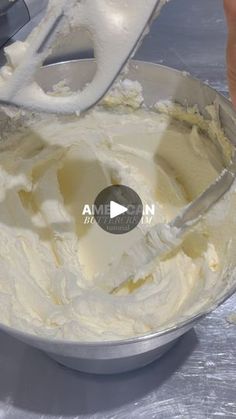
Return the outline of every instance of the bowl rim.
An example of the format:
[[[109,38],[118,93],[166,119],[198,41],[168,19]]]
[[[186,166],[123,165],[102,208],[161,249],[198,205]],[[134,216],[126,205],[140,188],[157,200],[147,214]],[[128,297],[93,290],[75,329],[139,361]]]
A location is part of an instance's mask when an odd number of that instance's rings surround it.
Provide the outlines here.
[[[5,325],[0,322],[0,331],[6,332],[7,334],[15,336],[24,341],[25,339],[34,341],[34,344],[47,344],[51,343],[58,346],[66,346],[68,347],[76,345],[80,347],[98,348],[129,345],[152,340],[158,338],[164,337],[168,335],[171,335],[176,332],[180,331],[186,327],[190,326],[189,328],[193,327],[196,323],[219,307],[220,306],[236,293],[236,283],[233,289],[229,290],[217,301],[213,305],[192,317],[187,318],[184,320],[168,328],[151,333],[147,333],[142,335],[136,336],[130,338],[99,341],[85,341],[60,339],[49,336],[44,336],[35,334]]]
[[[143,342],[168,335],[185,328],[185,327],[193,325],[216,309],[236,293],[236,280],[235,284],[222,295],[210,306],[194,316],[186,318],[183,320],[165,329],[150,333],[147,333],[129,338],[100,341],[85,341],[60,339],[49,336],[43,336],[18,329],[4,324],[0,322],[0,331],[6,332],[8,334],[24,339],[34,340],[34,343],[44,344],[52,343],[56,345],[72,346],[77,345],[81,347],[89,347],[93,348],[98,347],[102,347],[121,346]],[[235,116],[235,122],[236,120],[236,113],[229,99],[215,89],[204,82],[190,75],[190,74],[174,68],[149,61],[141,60],[134,60],[130,60],[130,64],[136,66],[141,65],[154,67],[173,72],[186,79],[186,78],[196,82],[205,87],[224,101],[229,107]],[[45,65],[40,69],[56,66],[63,64],[71,64],[91,62],[95,62],[95,58],[86,58],[84,59],[77,59],[54,62]]]

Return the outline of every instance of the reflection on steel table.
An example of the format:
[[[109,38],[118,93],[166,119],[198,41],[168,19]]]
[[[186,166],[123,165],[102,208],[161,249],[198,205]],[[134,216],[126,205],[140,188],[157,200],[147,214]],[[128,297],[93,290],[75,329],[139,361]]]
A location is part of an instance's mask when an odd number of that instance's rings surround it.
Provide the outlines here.
[[[0,333],[0,418],[9,419],[31,419],[92,418],[97,419],[166,418],[175,419],[236,418],[236,326],[228,324],[225,318],[236,309],[236,295],[215,312],[200,322],[195,329],[186,334],[164,357],[147,367],[131,373],[114,376],[93,376],[75,372],[58,365],[37,350],[32,349],[4,334]],[[146,39],[137,54],[137,58],[161,63],[187,71],[209,83],[224,94],[227,90],[226,83],[224,57],[226,31],[223,14],[222,0],[178,0],[167,5],[159,20],[155,22],[151,32]],[[17,38],[24,37],[27,27],[19,34]]]

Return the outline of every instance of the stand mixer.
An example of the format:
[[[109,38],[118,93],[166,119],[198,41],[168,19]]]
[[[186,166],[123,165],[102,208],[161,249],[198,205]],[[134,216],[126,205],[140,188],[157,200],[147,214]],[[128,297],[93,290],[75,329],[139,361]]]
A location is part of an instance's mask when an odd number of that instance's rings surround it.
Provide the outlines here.
[[[42,11],[46,4],[48,0],[40,0],[42,1],[34,0],[17,0],[13,1],[5,0],[1,0],[0,3],[0,49],[9,41],[11,41],[15,34],[17,34],[21,29],[25,27]]]
[[[64,114],[83,113],[100,101],[107,92],[143,38],[149,25],[159,12],[167,0],[86,0],[79,2],[75,0],[51,0],[45,17],[37,28],[27,40],[25,49],[13,67],[11,73],[0,86],[0,103],[43,112]],[[67,27],[88,29],[93,38],[97,69],[93,80],[81,91],[65,97],[52,96],[44,92],[34,81],[34,74],[49,54],[51,45],[63,31],[63,25]],[[160,239],[161,232],[155,227],[145,235],[129,253],[129,262],[126,267],[126,257],[114,264],[113,268],[107,273],[103,281],[114,279],[114,290],[132,277],[133,271],[149,262],[158,256],[163,256],[173,248],[172,243]],[[176,238],[181,241],[186,231],[192,228],[200,219],[230,188],[236,177],[236,164],[234,160],[229,167],[223,171],[218,180],[213,184],[175,219],[168,227],[176,233]],[[120,277],[120,265],[125,266],[125,273],[123,278]],[[12,57],[10,52],[10,62]]]
[[[45,17],[37,28],[26,41],[28,44],[24,53],[13,70],[10,77],[0,88],[0,103],[43,112],[68,114],[84,112],[96,104],[107,92],[144,36],[148,27],[152,20],[159,12],[166,0],[122,0],[118,1],[110,0],[88,0],[80,2],[72,0],[68,1],[50,1]],[[33,89],[34,73],[48,55],[52,44],[68,24],[70,32],[71,28],[82,28],[89,31],[93,39],[97,70],[94,78],[90,84],[86,86],[84,90],[68,97],[53,97],[47,94],[37,86],[37,90]]]

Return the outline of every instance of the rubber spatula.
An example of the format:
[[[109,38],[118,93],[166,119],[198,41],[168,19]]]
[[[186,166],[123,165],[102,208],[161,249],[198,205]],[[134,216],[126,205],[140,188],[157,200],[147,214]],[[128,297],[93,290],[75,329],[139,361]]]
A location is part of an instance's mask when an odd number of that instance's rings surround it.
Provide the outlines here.
[[[155,259],[160,260],[179,247],[182,243],[186,235],[195,227],[196,227],[202,218],[229,190],[236,178],[236,158],[234,157],[228,168],[224,169],[218,178],[196,199],[188,205],[183,208],[177,217],[168,224],[159,224],[153,227],[133,246],[126,252],[122,256],[119,260],[114,261],[109,270],[99,278],[99,282],[110,288],[110,293],[116,293],[127,284],[133,281],[140,279],[140,271],[145,273],[145,267]]]

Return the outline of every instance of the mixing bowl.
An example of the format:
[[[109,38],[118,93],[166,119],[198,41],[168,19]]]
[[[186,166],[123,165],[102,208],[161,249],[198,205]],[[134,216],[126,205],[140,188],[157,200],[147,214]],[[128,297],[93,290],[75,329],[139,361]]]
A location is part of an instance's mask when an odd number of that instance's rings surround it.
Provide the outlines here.
[[[188,331],[203,317],[220,305],[236,291],[236,278],[231,281],[231,286],[224,290],[222,294],[217,296],[206,310],[186,321],[177,324],[167,330],[121,341],[113,341],[90,343],[84,343],[46,338],[31,335],[6,326],[0,325],[0,329],[20,340],[43,351],[60,363],[71,368],[84,372],[105,374],[118,373],[135,369],[147,365],[161,356],[184,334]],[[233,144],[236,142],[235,129],[236,116],[229,101],[211,88],[183,73],[173,69],[150,63],[132,61],[127,77],[133,80],[137,80],[142,84],[145,103],[150,106],[155,104],[158,100],[164,100],[171,99],[184,105],[193,105],[197,104],[201,113],[207,117],[205,106],[217,102],[221,122],[226,134]],[[82,60],[63,63],[63,66],[59,63],[44,67],[39,72],[37,76],[40,85],[47,90],[62,79],[68,80],[71,88],[82,88],[92,77],[95,70],[95,64],[93,60]]]

